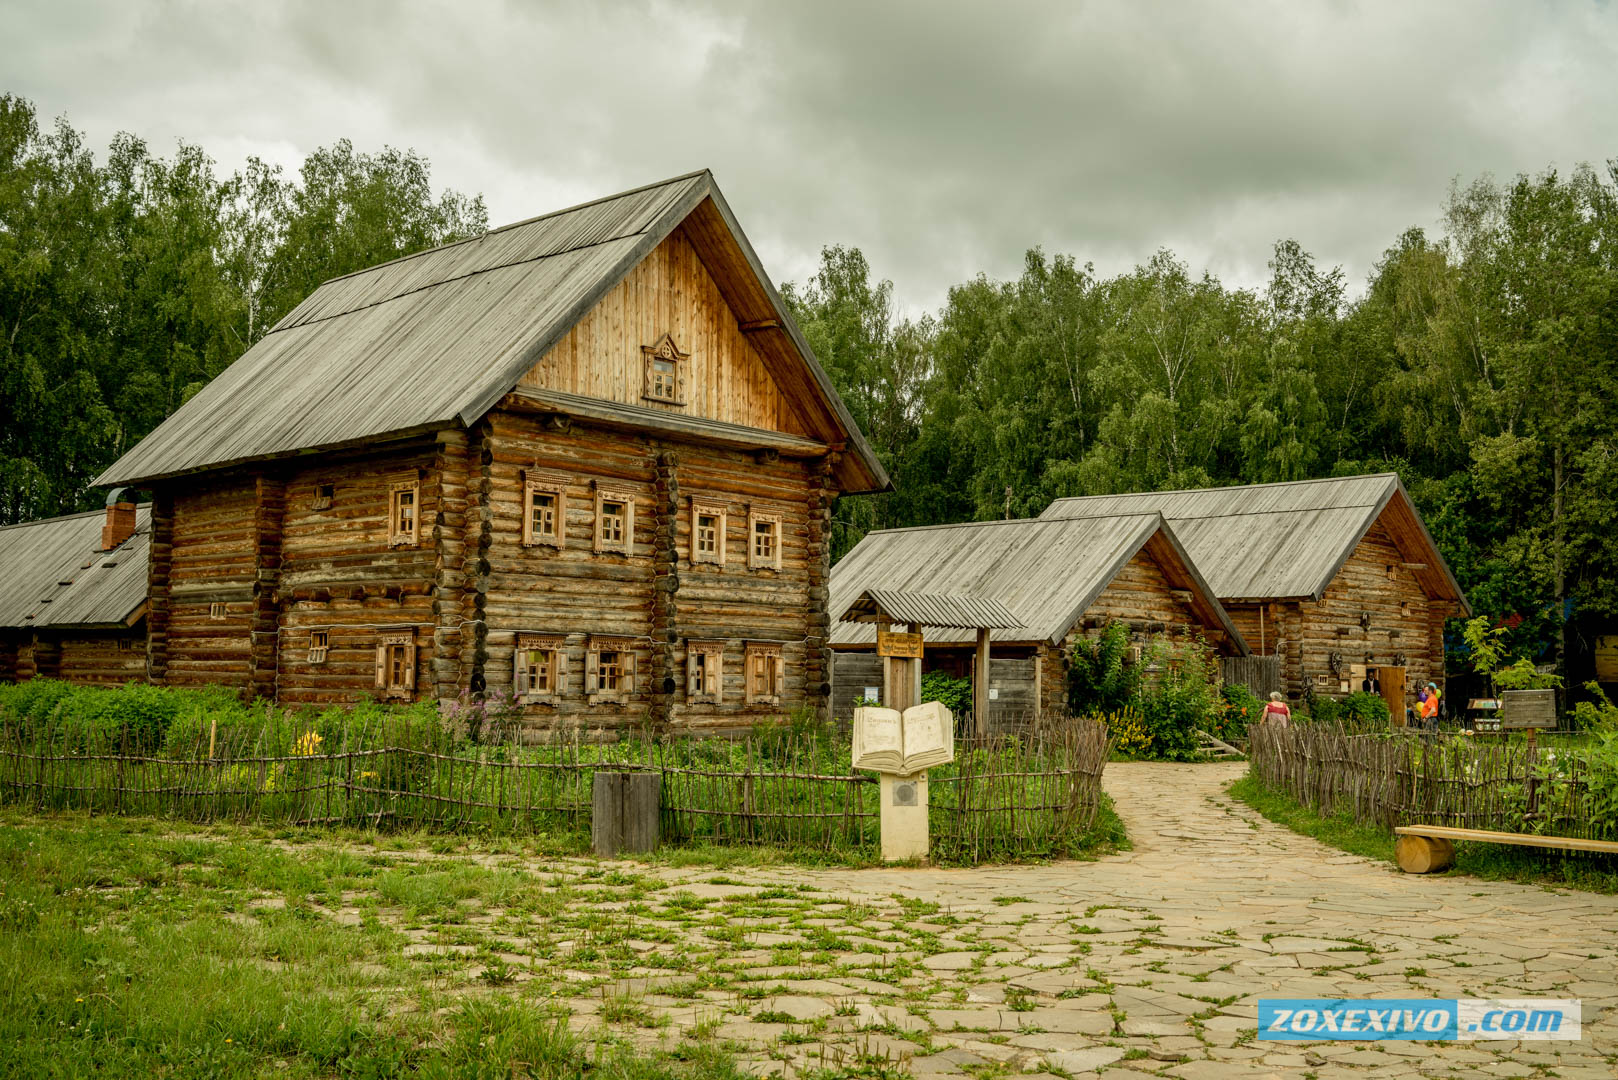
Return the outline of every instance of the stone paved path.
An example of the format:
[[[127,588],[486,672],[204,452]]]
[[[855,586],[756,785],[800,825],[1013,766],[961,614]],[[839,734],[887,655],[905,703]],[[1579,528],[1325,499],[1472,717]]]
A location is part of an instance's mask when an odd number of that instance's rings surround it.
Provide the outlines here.
[[[938,902],[959,918],[978,923],[994,949],[959,973],[967,1002],[925,1010],[935,1032],[969,1029],[1009,1037],[1000,1049],[1046,1051],[1050,1064],[1076,1077],[1102,1067],[1198,1078],[1281,1076],[1529,1076],[1618,1077],[1618,898],[1456,877],[1423,878],[1341,853],[1267,822],[1223,793],[1245,765],[1109,764],[1105,784],[1127,826],[1135,850],[1099,862],[950,871],[831,871],[812,875],[817,886],[839,893],[906,896]],[[1582,997],[1584,1037],[1579,1043],[1256,1043],[1252,1037],[1258,997]],[[981,1038],[959,1033],[936,1039],[996,1061]],[[913,1071],[952,1071],[942,1055],[912,1056]],[[946,952],[923,960],[928,969],[947,970],[963,959]],[[1024,1068],[1038,1068],[1033,1057],[1010,1058]]]
[[[519,912],[477,911],[455,927],[413,930],[419,962],[453,966],[489,962],[489,948],[520,970],[519,993],[543,986],[576,1029],[643,1046],[702,1039],[727,1041],[754,1072],[792,1074],[828,1066],[878,1076],[907,1071],[919,1077],[975,1075],[981,1080],[1022,1073],[1124,1079],[1144,1073],[1204,1080],[1232,1077],[1618,1077],[1618,898],[1454,877],[1418,877],[1338,852],[1269,823],[1223,794],[1245,765],[1112,764],[1105,778],[1135,849],[1097,862],[955,870],[809,870],[784,866],[731,871],[558,860],[544,868],[569,899],[546,923]],[[1280,1044],[1254,1041],[1258,997],[1443,997],[1581,997],[1585,1037],[1579,1042],[1429,1044],[1408,1042]]]

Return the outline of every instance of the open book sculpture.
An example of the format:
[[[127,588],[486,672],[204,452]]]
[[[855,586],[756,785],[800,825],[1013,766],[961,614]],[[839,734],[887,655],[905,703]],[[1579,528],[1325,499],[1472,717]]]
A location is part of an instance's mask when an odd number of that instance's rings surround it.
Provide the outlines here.
[[[854,712],[852,755],[854,767],[907,776],[953,760],[953,714],[941,702],[933,701],[914,706],[901,713],[897,710],[879,707],[859,707]]]

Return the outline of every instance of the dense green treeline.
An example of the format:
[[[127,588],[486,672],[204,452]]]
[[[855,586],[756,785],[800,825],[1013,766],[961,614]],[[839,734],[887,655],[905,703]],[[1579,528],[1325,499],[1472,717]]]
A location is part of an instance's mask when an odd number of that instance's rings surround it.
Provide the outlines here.
[[[1360,292],[1290,240],[1275,245],[1267,288],[1234,290],[1163,251],[1129,273],[1105,278],[1073,257],[1030,250],[1016,280],[973,279],[955,287],[938,313],[907,319],[857,248],[829,247],[811,280],[784,290],[814,348],[895,478],[895,492],[838,506],[841,549],[872,528],[1037,513],[1055,496],[1399,470],[1479,612],[1511,621],[1516,645],[1546,660],[1566,646],[1579,656],[1618,611],[1618,409],[1618,166],[1460,184],[1449,193],[1439,237],[1413,229],[1392,241]],[[323,279],[484,229],[482,199],[432,190],[428,162],[411,151],[360,152],[346,142],[312,152],[294,178],[256,161],[222,179],[200,146],[182,145],[165,158],[124,134],[99,161],[68,122],[44,126],[27,100],[0,95],[0,524],[97,505],[88,480],[233,360]]]
[[[1232,289],[1163,251],[1129,273],[1106,279],[1073,258],[1031,250],[1016,281],[977,278],[956,286],[936,316],[903,319],[858,249],[827,248],[816,276],[788,294],[806,334],[894,475],[895,492],[839,507],[844,547],[871,528],[1037,514],[1055,497],[1398,470],[1478,611],[1514,625],[1513,645],[1547,661],[1566,645],[1579,660],[1569,674],[1582,680],[1590,641],[1618,612],[1618,257],[1618,162],[1605,170],[1478,180],[1449,192],[1441,237],[1414,229],[1394,238],[1356,298],[1339,270],[1324,270],[1294,241],[1276,244],[1266,289]]]
[[[154,155],[136,136],[118,135],[101,162],[65,120],[44,128],[29,101],[0,94],[0,525],[96,505],[88,481],[240,355],[323,280],[486,228],[483,202],[451,192],[433,196],[427,162],[412,152],[359,153],[346,141],[310,154],[295,180],[258,160],[222,179],[201,147],[182,143],[169,158]]]

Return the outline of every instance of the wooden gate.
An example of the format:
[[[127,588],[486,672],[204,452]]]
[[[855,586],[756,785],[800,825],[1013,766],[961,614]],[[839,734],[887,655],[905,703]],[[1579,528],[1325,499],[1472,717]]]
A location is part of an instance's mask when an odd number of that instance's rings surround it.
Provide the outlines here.
[[[1267,697],[1270,692],[1281,690],[1280,657],[1273,655],[1263,656],[1254,655],[1245,657],[1220,657],[1221,678],[1226,684],[1244,685],[1260,697]]]
[[[1406,726],[1406,675],[1404,667],[1382,666],[1375,669],[1381,694],[1389,708],[1392,726]]]

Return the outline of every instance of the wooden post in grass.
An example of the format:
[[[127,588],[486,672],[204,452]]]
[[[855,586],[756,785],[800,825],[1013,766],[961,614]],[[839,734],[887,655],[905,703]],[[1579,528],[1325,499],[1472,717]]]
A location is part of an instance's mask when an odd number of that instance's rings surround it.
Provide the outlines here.
[[[634,771],[618,772],[596,771],[593,779],[591,832],[593,849],[600,856],[611,858],[621,853],[642,853],[656,850],[660,837],[661,774],[653,771]]]
[[[990,629],[980,628],[977,632],[977,642],[973,668],[973,705],[975,734],[981,740],[987,736],[989,717],[990,649]]]

